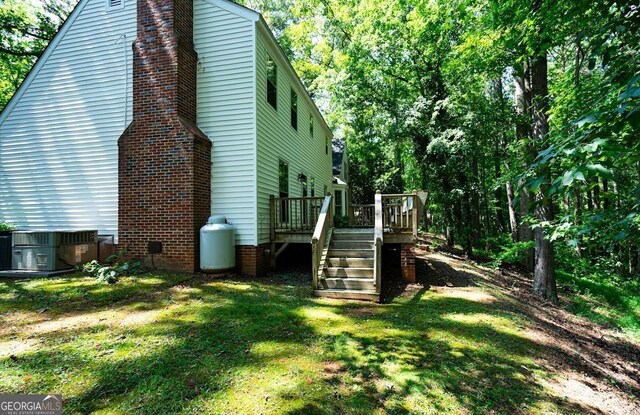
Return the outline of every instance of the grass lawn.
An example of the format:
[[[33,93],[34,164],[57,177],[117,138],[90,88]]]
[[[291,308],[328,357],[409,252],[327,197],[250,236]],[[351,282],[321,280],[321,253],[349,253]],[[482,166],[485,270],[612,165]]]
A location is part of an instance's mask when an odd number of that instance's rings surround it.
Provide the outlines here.
[[[469,287],[436,290],[414,285],[386,305],[312,298],[309,277],[295,274],[260,280],[221,280],[183,275],[149,274],[107,285],[81,276],[29,281],[0,281],[0,393],[62,393],[66,413],[139,414],[221,413],[234,414],[310,414],[319,413],[366,414],[578,413],[588,407],[553,392],[547,385],[557,375],[544,366],[545,346],[525,334],[531,323],[511,299],[483,283]]]

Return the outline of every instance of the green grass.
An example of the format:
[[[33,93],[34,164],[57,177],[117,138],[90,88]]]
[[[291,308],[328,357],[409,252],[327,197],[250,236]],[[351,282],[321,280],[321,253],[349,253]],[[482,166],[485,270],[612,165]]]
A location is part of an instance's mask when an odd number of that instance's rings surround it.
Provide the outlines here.
[[[636,340],[640,340],[640,281],[622,278],[614,274],[607,275],[596,272],[579,275],[561,270],[557,272],[559,282],[565,285],[571,289],[570,299],[571,299],[570,311],[603,325],[617,328]]]
[[[225,413],[242,414],[383,414],[566,413],[566,402],[550,395],[540,384],[551,375],[536,363],[544,349],[521,333],[526,324],[512,304],[498,296],[489,301],[444,295],[422,289],[400,297],[385,305],[312,298],[308,282],[283,277],[277,281],[192,280],[182,275],[149,275],[123,279],[116,285],[101,284],[83,276],[19,282],[0,281],[0,393],[63,393],[66,413],[139,414]]]

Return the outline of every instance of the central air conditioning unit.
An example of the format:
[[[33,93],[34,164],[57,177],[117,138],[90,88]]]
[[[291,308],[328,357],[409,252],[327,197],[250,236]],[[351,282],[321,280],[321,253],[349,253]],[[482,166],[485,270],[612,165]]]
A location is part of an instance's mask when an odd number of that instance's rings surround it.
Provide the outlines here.
[[[48,271],[66,270],[93,260],[97,259],[98,245],[98,231],[90,230],[88,231],[15,231],[12,235],[12,269],[17,270]]]

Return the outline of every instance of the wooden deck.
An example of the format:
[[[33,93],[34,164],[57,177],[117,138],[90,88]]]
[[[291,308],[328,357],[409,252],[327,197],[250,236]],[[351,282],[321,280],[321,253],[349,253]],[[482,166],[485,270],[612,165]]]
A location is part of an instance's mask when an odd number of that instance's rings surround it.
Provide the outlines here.
[[[416,243],[419,215],[419,200],[416,194],[376,194],[374,204],[348,206],[349,228],[335,228],[333,222],[333,201],[330,195],[323,197],[271,198],[271,264],[274,268],[276,259],[290,243],[310,243],[312,248],[312,270],[314,294],[318,296],[338,298],[361,299],[376,301],[380,300],[382,249],[383,244]]]
[[[318,221],[323,204],[326,198],[330,199],[328,210],[333,213],[333,201],[331,197],[309,197],[281,198],[271,196],[271,241],[275,243],[310,243]],[[418,214],[418,197],[414,194],[382,194],[382,221],[385,243],[414,243],[417,236]],[[375,214],[375,204],[355,204],[348,206],[349,228],[374,228]],[[331,222],[330,227],[334,228]]]

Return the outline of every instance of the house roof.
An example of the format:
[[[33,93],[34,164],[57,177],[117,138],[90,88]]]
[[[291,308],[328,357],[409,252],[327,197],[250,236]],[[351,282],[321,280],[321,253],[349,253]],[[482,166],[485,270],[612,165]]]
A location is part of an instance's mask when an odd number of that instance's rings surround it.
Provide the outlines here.
[[[260,13],[229,0],[205,0],[210,4],[219,6],[240,16],[249,20],[256,22],[261,29],[267,34],[270,42],[278,52],[281,58],[286,64],[286,68],[297,82],[299,87],[304,91],[304,97],[311,105],[311,109],[319,119],[325,129],[331,133],[331,131],[308,91],[300,79],[292,65],[264,19]],[[19,87],[4,107],[0,112],[0,125],[6,119],[27,89],[49,57],[87,4],[90,0],[80,0],[60,28],[54,37],[37,60]]]
[[[334,139],[332,142],[332,150],[333,174],[338,176],[341,172],[341,166],[345,150],[346,144],[343,139]]]

